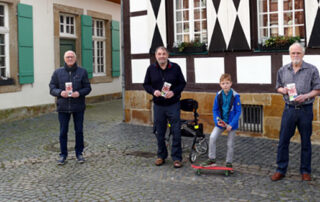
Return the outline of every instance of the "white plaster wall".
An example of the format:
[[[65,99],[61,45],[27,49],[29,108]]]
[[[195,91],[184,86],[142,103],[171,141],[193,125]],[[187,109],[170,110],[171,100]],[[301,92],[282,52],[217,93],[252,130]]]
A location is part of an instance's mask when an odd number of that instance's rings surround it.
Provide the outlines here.
[[[271,56],[250,56],[246,57],[238,57],[236,58],[237,64],[237,83],[250,84],[271,84]]]
[[[318,10],[319,6],[320,3],[316,0],[306,0],[305,3],[305,7],[306,15],[305,13],[306,19],[305,18],[306,32],[306,39],[308,40],[306,44],[309,44],[309,40],[313,29],[314,24]]]
[[[132,83],[143,83],[144,81],[144,80],[148,66],[150,65],[150,59],[134,59],[131,61],[132,77]]]
[[[147,10],[147,0],[130,0],[129,4],[130,3],[129,7],[130,5],[130,12],[142,11]]]
[[[303,59],[306,62],[316,66],[317,67],[319,72],[320,72],[320,55],[305,55]],[[283,55],[282,61],[283,59],[283,65],[287,64],[291,62],[290,56],[288,55]]]
[[[131,60],[132,79],[132,83],[143,83],[147,69],[150,64],[150,59],[135,59]],[[172,58],[169,60],[180,65],[180,67],[185,79],[187,80],[186,77],[186,59],[184,58]]]
[[[150,36],[148,28],[149,22],[150,21],[147,16],[140,16],[136,17],[131,17],[130,20],[130,38],[132,43],[131,44],[131,53],[134,54],[145,53],[149,53],[150,43],[150,39],[149,41]]]
[[[33,9],[34,51],[34,84],[26,84],[22,86],[22,90],[20,92],[6,93],[0,93],[0,109],[6,109],[27,106],[33,106],[45,104],[51,104],[55,102],[55,99],[49,93],[49,83],[53,72],[55,68],[54,63],[54,36],[53,32],[54,28],[53,21],[53,3],[71,6],[79,8],[83,8],[110,14],[114,20],[121,21],[120,5],[102,0],[40,0],[21,0],[21,3],[32,5]],[[117,92],[121,92],[121,77],[114,79],[112,83],[100,84],[92,84],[92,91],[89,96],[108,94]]]
[[[211,43],[211,37],[215,26],[217,14],[213,4],[213,1],[207,1],[207,23],[208,39],[208,45],[212,44]]]
[[[186,63],[186,58],[169,58],[170,61],[176,63],[180,66],[182,73],[186,81],[187,81],[187,75],[186,68],[187,70]]]
[[[214,58],[195,58],[194,62],[195,68],[194,66],[195,72],[195,82],[198,83],[219,83],[220,77],[225,71],[224,70],[224,58],[222,57],[218,57]]]
[[[166,21],[166,16],[165,1],[161,1],[159,9],[157,19],[155,16],[151,2],[152,1],[148,1],[147,11],[148,25],[148,39],[147,38],[143,40],[148,40],[149,40],[150,48],[151,46],[155,28],[157,24],[164,46],[165,45],[167,44],[166,29],[167,24]]]

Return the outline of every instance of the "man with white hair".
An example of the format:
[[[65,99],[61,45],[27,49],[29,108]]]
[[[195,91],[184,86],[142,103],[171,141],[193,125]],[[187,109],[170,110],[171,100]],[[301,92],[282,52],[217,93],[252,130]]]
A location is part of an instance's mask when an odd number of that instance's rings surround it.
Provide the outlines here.
[[[278,71],[276,85],[277,92],[283,95],[285,105],[282,117],[277,156],[277,168],[275,173],[271,177],[271,181],[278,181],[285,177],[289,160],[289,146],[291,137],[293,136],[297,127],[299,131],[301,139],[301,162],[300,167],[301,179],[304,181],[311,181],[311,154],[312,152],[311,143],[313,112],[313,105],[314,99],[320,92],[320,81],[318,69],[313,65],[303,61],[304,49],[299,43],[295,43],[289,47],[290,58],[292,62],[281,67]]]
[[[75,133],[75,151],[77,160],[80,164],[84,162],[83,153],[84,146],[83,133],[83,125],[85,106],[85,96],[89,94],[91,90],[91,86],[88,77],[87,71],[83,68],[77,65],[76,60],[76,54],[72,51],[65,51],[64,57],[65,65],[55,70],[51,78],[49,86],[51,95],[57,97],[57,107],[58,115],[60,126],[60,134],[59,138],[60,142],[60,148],[61,152],[57,164],[61,165],[65,164],[68,154],[67,144],[68,138],[68,133],[69,123],[71,115],[73,116],[74,125]]]

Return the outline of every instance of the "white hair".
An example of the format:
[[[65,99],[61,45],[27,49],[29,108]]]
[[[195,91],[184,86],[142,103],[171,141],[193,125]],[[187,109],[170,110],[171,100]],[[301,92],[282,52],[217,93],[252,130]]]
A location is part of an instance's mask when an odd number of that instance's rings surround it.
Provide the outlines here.
[[[292,47],[297,46],[301,48],[304,55],[305,53],[305,47],[300,44],[299,42],[296,42],[292,44],[289,48],[289,52],[291,52]]]
[[[76,59],[76,55],[74,51],[70,50],[66,51],[64,54],[64,58],[65,58],[67,53],[72,53]]]

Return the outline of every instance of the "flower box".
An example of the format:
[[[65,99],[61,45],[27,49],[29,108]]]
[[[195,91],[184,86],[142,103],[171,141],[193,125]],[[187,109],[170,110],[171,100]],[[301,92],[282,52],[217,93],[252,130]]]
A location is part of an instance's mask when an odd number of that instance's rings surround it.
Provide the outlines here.
[[[175,44],[175,46],[171,48],[170,52],[178,54],[188,54],[199,53],[203,53],[207,51],[207,49],[206,44],[198,42],[183,42],[181,43]]]
[[[10,78],[4,79],[0,78],[0,86],[11,85],[15,84],[14,83],[14,79]]]
[[[264,44],[258,44],[258,50],[263,51],[288,51],[289,47],[294,43],[296,42],[300,42],[300,37],[290,37],[282,36],[278,36],[276,37],[271,37],[264,42]]]

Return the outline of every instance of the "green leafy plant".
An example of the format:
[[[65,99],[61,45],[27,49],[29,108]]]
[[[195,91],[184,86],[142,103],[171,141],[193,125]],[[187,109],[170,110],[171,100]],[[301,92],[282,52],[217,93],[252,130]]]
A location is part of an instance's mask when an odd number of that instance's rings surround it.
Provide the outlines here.
[[[184,48],[206,48],[206,44],[202,42],[196,41],[191,41],[189,42],[180,42],[174,43],[173,48],[177,48],[179,52],[182,52],[186,49]]]
[[[272,49],[288,49],[290,45],[291,45],[296,42],[300,42],[300,37],[298,36],[294,37],[282,36],[278,36],[274,37],[271,37],[264,42],[263,48]]]

